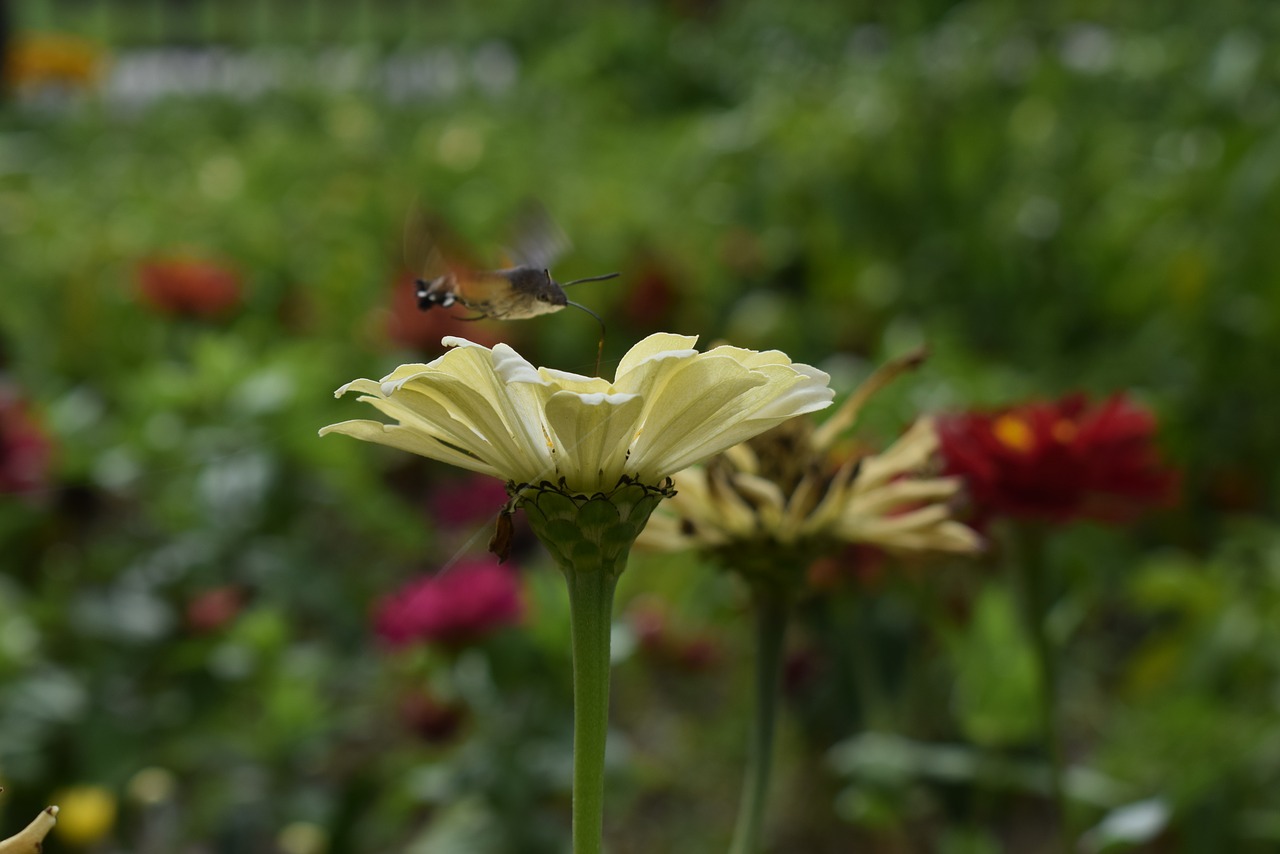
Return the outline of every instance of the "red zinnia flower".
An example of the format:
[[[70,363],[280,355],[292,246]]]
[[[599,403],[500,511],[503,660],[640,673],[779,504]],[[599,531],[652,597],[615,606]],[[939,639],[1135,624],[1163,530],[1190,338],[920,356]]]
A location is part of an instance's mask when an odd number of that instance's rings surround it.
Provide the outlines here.
[[[211,262],[188,258],[175,257],[154,259],[140,264],[137,270],[138,291],[143,302],[153,309],[164,315],[210,319],[218,319],[228,316],[241,304],[243,294],[240,276],[235,271]]]
[[[498,565],[495,558],[487,557],[462,562],[438,574],[416,579],[378,603],[375,619],[375,629],[379,636],[393,647],[407,646],[416,642],[434,642],[455,645],[476,641],[504,626],[518,623],[524,615],[524,605],[518,581],[513,572]]]
[[[0,495],[33,491],[46,485],[51,467],[52,443],[29,413],[25,403],[0,386]]]
[[[1064,522],[1081,517],[1117,522],[1133,516],[1145,506],[1169,502],[1174,494],[1178,476],[1164,465],[1153,442],[1157,422],[1149,411],[1117,394],[1094,406],[1082,394],[1075,394],[1053,402],[1038,402],[991,412],[972,412],[939,419],[941,446],[948,474],[963,475],[980,520],[1000,515]]]

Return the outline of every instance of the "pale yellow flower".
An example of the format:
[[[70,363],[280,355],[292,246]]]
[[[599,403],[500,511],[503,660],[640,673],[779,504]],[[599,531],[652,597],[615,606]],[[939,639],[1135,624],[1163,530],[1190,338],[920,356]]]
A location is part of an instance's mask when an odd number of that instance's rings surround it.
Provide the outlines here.
[[[429,364],[406,364],[379,381],[358,379],[338,389],[338,396],[352,391],[397,423],[357,420],[326,426],[320,434],[339,433],[386,445],[503,479],[513,486],[551,484],[569,493],[590,494],[611,490],[623,480],[655,486],[674,473],[796,416],[826,407],[833,397],[826,374],[775,351],[760,352],[725,346],[701,353],[693,349],[697,337],[658,333],[645,338],[622,357],[612,380],[535,367],[503,343],[490,349],[457,337],[443,339],[452,349]]]
[[[726,451],[702,467],[691,468],[674,476],[676,496],[659,507],[639,541],[640,546],[669,551],[692,549],[721,552],[736,569],[768,571],[781,553],[802,557],[818,556],[847,543],[865,543],[896,551],[968,553],[980,549],[981,539],[970,529],[952,518],[948,501],[961,489],[961,479],[929,476],[940,442],[931,419],[920,419],[883,453],[861,456],[837,453],[836,442],[855,422],[860,409],[871,394],[922,358],[917,355],[887,365],[851,396],[825,423],[817,427],[809,419],[797,419]],[[793,573],[797,567],[788,564],[778,570]]]

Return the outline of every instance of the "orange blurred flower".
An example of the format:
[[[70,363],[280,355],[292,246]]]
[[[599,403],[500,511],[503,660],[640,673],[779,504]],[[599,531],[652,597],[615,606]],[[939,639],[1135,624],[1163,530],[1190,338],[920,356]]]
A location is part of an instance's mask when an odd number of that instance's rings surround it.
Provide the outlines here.
[[[138,294],[143,303],[162,315],[210,319],[225,318],[239,308],[243,300],[243,288],[240,274],[229,267],[209,261],[180,256],[147,260],[137,267]]]
[[[104,50],[94,42],[69,34],[48,33],[44,34],[29,34],[13,42],[3,69],[4,83],[16,89],[34,89],[50,86],[60,86],[70,88],[91,88],[101,79],[106,63]]]

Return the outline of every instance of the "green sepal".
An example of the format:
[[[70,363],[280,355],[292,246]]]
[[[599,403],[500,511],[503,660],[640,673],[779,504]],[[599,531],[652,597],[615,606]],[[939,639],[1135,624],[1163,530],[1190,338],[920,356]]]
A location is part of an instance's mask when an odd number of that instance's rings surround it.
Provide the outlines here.
[[[509,506],[523,508],[534,532],[563,571],[584,572],[601,571],[619,575],[625,567],[627,557],[632,546],[660,501],[675,494],[670,478],[656,486],[638,483],[624,477],[611,491],[588,495],[569,491],[565,485],[546,482],[536,485],[507,484],[512,500]]]

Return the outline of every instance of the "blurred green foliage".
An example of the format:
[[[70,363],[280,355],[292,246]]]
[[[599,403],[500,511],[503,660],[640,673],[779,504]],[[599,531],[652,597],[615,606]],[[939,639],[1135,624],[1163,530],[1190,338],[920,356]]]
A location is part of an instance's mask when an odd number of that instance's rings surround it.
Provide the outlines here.
[[[554,270],[563,279],[620,268],[622,280],[584,286],[575,296],[608,319],[607,361],[656,328],[775,348],[828,369],[845,390],[878,359],[927,341],[935,354],[923,372],[884,395],[868,415],[868,437],[882,441],[918,413],[1084,390],[1132,389],[1162,415],[1162,437],[1185,475],[1183,504],[1133,531],[1063,531],[1051,554],[1070,746],[1091,824],[1156,798],[1158,851],[1272,850],[1280,830],[1273,797],[1280,766],[1276,704],[1280,531],[1262,515],[1274,509],[1280,262],[1268,230],[1280,217],[1280,68],[1271,56],[1280,9],[1260,4],[955,4],[917,0],[900,4],[636,3],[549,16],[517,3],[416,11],[310,3],[295,17],[276,4],[141,5],[34,3],[14,10],[19,26],[107,36],[111,62],[95,93],[38,85],[12,92],[0,115],[0,362],[6,383],[29,399],[56,445],[56,473],[44,489],[0,497],[0,761],[12,826],[60,785],[99,783],[128,803],[103,851],[293,851],[281,828],[313,822],[339,851],[534,852],[563,850],[568,804],[568,643],[559,583],[539,556],[529,557],[530,625],[462,654],[388,654],[371,636],[369,607],[403,580],[487,541],[486,523],[442,531],[426,510],[430,495],[462,483],[448,471],[314,432],[356,411],[327,393],[343,382],[440,353],[398,345],[386,331],[405,281],[405,221],[417,206],[440,214],[491,259],[522,199],[540,198],[576,244]],[[1037,851],[1044,812],[1021,642],[1004,577],[976,566],[922,567],[809,603],[801,632],[772,833],[777,851]],[[715,850],[726,845],[740,772],[748,652],[737,587],[697,563],[636,557],[623,598],[661,597],[674,627],[709,630],[721,655],[702,670],[645,654],[621,616],[610,825],[614,852]],[[220,263],[243,279],[243,304],[223,319],[168,317],[138,298],[138,265],[177,253]],[[188,66],[145,65],[147,47],[206,44],[214,37],[260,93],[141,96]],[[536,363],[587,371],[595,355],[595,324],[572,313],[479,330],[514,342]],[[403,723],[403,697],[425,687],[469,710],[461,731],[441,745]],[[190,603],[227,584],[246,592],[242,607],[215,629],[192,628]],[[130,779],[149,766],[172,770],[179,782],[163,804],[131,799]],[[1118,819],[1088,838],[1095,851],[1145,844]]]

